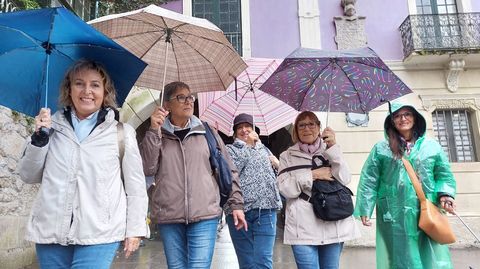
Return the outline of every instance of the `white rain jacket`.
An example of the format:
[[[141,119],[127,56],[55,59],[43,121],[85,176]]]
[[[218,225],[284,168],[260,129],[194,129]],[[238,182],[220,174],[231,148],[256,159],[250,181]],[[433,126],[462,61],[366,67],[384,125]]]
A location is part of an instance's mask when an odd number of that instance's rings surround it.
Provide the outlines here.
[[[20,162],[20,177],[27,183],[41,183],[27,226],[26,239],[38,243],[45,244],[56,243],[64,245],[73,244],[85,245],[109,243],[123,240],[127,237],[136,237],[147,236],[149,232],[146,221],[148,200],[145,185],[145,179],[142,169],[142,162],[137,145],[135,131],[131,126],[124,124],[125,152],[122,165],[124,178],[123,184],[120,174],[119,149],[117,133],[117,122],[114,118],[114,111],[109,109],[104,122],[100,123],[80,144],[72,127],[61,110],[52,116],[52,126],[53,132],[50,136],[48,144],[42,147],[33,146],[28,140],[24,155]]]

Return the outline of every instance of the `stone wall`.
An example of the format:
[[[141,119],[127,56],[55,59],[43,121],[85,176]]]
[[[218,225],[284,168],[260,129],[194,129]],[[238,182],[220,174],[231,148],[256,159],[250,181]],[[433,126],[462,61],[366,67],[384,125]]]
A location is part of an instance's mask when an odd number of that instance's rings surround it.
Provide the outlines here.
[[[33,119],[0,106],[0,259],[1,263],[0,267],[6,269],[21,268],[32,263],[35,258],[35,254],[33,244],[24,240],[26,222],[29,214],[32,203],[36,195],[38,188],[37,184],[29,185],[22,182],[17,171],[17,165],[23,151],[25,139],[31,134]]]

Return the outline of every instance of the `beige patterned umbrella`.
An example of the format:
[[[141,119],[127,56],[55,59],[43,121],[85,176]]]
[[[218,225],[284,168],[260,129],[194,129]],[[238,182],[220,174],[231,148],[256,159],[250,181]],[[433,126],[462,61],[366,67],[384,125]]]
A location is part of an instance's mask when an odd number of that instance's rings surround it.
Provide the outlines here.
[[[153,89],[162,90],[165,84],[174,81],[182,81],[188,84],[193,92],[225,90],[247,66],[219,28],[207,20],[184,15],[152,5],[145,8],[124,13],[105,16],[88,22],[94,27],[127,49],[147,63],[149,64],[135,84],[138,86]],[[128,68],[128,66],[122,66],[121,68]]]

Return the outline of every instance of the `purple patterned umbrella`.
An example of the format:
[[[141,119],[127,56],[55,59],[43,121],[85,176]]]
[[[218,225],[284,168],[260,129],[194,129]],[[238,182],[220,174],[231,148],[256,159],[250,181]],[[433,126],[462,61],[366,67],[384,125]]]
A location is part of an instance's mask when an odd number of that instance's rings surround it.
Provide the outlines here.
[[[298,111],[308,110],[315,111],[321,111],[365,113],[377,107],[386,102],[412,92],[387,66],[371,48],[363,48],[351,50],[329,51],[315,49],[299,48],[289,55],[269,78],[259,89],[274,96],[288,104]]]

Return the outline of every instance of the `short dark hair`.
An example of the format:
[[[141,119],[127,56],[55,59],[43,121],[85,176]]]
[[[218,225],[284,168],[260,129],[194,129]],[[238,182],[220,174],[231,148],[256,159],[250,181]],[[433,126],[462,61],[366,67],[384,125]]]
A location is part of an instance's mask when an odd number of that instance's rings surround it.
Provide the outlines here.
[[[168,102],[172,97],[175,92],[180,89],[186,89],[190,91],[190,89],[188,85],[186,83],[178,81],[175,81],[165,85],[164,89],[163,100],[164,102]]]

